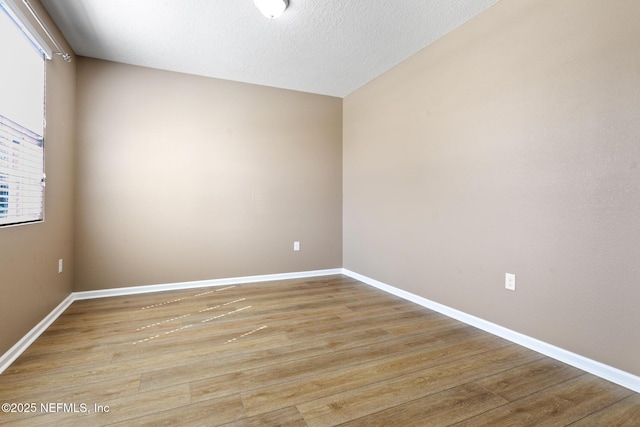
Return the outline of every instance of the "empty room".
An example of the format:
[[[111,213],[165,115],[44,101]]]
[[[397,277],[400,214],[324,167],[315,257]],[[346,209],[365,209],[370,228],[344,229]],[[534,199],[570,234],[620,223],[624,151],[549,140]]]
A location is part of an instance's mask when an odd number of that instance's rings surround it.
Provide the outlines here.
[[[400,2],[315,0],[0,0],[0,166],[0,425],[42,426],[143,425],[244,426],[640,426],[640,2],[633,0],[410,0]]]

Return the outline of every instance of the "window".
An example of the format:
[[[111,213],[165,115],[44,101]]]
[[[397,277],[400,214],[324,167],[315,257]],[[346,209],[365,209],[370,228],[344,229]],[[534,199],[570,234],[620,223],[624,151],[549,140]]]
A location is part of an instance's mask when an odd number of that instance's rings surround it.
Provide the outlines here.
[[[0,0],[0,49],[5,59],[0,66],[0,226],[14,225],[42,221],[44,217],[44,111],[45,57],[50,57],[51,53],[16,6],[12,0]]]

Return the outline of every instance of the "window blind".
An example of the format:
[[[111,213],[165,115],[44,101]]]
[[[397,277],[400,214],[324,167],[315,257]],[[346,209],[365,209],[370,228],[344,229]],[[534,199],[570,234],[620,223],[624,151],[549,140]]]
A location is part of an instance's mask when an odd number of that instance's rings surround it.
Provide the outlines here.
[[[43,166],[44,160],[43,140],[41,136],[0,115],[0,225],[10,225],[20,223],[38,221],[43,220],[44,180]]]

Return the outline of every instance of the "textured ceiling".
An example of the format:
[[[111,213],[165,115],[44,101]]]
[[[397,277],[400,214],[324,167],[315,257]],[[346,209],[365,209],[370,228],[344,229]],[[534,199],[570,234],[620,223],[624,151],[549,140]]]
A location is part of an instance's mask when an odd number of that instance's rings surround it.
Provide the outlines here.
[[[290,0],[289,8],[277,19],[268,20],[255,8],[252,0],[41,0],[77,54],[83,56],[167,70],[340,97],[345,96],[444,35],[499,0]]]

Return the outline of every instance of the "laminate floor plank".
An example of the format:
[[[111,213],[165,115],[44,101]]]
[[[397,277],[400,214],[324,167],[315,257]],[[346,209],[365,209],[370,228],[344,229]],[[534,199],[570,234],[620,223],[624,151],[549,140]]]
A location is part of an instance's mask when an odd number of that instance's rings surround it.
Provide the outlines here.
[[[585,417],[574,423],[570,424],[573,427],[604,427],[608,426],[625,427],[636,427],[640,425],[640,394],[634,392],[634,394],[609,406],[604,408]]]
[[[111,426],[125,427],[133,425],[140,427],[177,426],[186,427],[192,426],[194,427],[208,425],[220,425],[247,418],[246,412],[238,395],[231,395],[216,399],[190,404],[164,411],[155,412],[141,417],[126,419],[128,420],[112,424]]]
[[[76,370],[84,365],[88,367],[109,363],[113,356],[113,351],[110,349],[99,348],[94,345],[87,344],[85,347],[69,349],[66,351],[59,351],[40,347],[36,350],[29,349],[20,356],[21,363],[10,366],[3,374],[3,381],[9,381],[15,377],[17,381],[24,381],[24,374],[45,374],[54,371],[60,371],[66,368],[72,370]]]
[[[550,388],[515,401],[456,424],[457,427],[517,425],[522,426],[565,426],[581,419],[585,413],[591,413],[596,412],[630,396],[633,392],[591,375],[584,374],[578,377],[568,380]]]
[[[292,339],[300,339],[310,335],[318,337],[337,333],[354,328],[370,326],[372,319],[363,316],[351,319],[337,321],[332,323],[310,322],[306,325],[302,323],[293,326],[287,331],[287,335]],[[379,325],[394,323],[401,323],[414,321],[418,319],[428,319],[430,315],[426,315],[420,310],[396,313],[376,316],[376,320]]]
[[[48,375],[41,377],[41,381],[34,383],[32,387],[26,387],[21,384],[1,393],[5,402],[10,397],[11,401],[26,402],[49,402],[53,399],[63,402],[82,402],[88,399],[94,402],[101,402],[122,397],[138,394],[140,382],[140,374],[130,374],[117,377],[97,383],[78,380],[67,382],[62,381],[54,375]]]
[[[343,427],[399,427],[446,426],[505,404],[505,400],[479,386],[471,384],[465,384],[407,402],[339,425]]]
[[[289,348],[289,351],[260,352],[248,354],[240,354],[236,356],[218,360],[205,360],[198,363],[143,373],[141,390],[174,384],[178,381],[191,383],[207,381],[210,377],[212,382],[226,388],[229,383],[233,382],[233,387],[241,387],[240,384],[251,384],[272,380],[267,377],[283,381],[290,375],[307,375],[310,370],[317,373],[341,364],[347,357],[374,357],[377,352],[401,351],[394,348],[394,345],[402,346],[402,342],[392,340],[390,336],[382,332],[374,334],[368,333],[370,339],[362,338],[364,334],[360,334],[362,341],[354,339],[358,334],[347,334],[341,341],[338,337],[329,344],[322,340],[318,342],[310,342],[311,347],[304,347]],[[415,338],[409,345],[417,346]]]
[[[372,377],[392,377],[402,371],[418,369],[422,366],[439,362],[438,358],[445,354],[455,358],[455,353],[468,355],[485,350],[494,343],[491,339],[483,337],[475,341],[471,340],[456,344],[437,345],[435,350],[428,351],[433,344],[426,344],[422,348],[413,346],[412,351],[407,353],[394,348],[387,340],[376,348],[372,345],[303,359],[298,359],[275,365],[249,370],[241,370],[214,377],[199,379],[191,382],[192,399],[197,400],[216,397],[228,392],[240,392],[250,389],[248,393],[243,393],[243,398],[249,414],[253,415],[278,409],[299,402],[286,399],[278,401],[278,397],[283,396],[288,397],[301,395],[310,385],[315,393],[319,384],[322,384],[320,392],[325,393],[329,390],[349,386],[354,382],[372,381]],[[348,371],[343,373],[344,361],[350,361]],[[262,388],[253,390],[255,384],[260,384]],[[371,350],[371,357],[367,356]]]
[[[238,427],[277,426],[423,426],[468,425],[639,426],[639,395],[579,370],[345,276],[332,276],[215,286],[74,301],[30,347],[0,375],[0,403],[13,403],[14,411],[0,412],[0,425],[21,426],[194,425]],[[36,412],[18,411],[17,404],[34,403]]]
[[[509,345],[499,338],[482,336],[474,339],[456,343],[441,344],[432,348],[426,348],[403,353],[373,361],[359,361],[346,368],[331,370],[320,375],[313,371],[302,376],[296,380],[285,383],[279,378],[275,378],[272,385],[242,393],[243,401],[250,415],[269,411],[294,404],[298,406],[306,420],[312,404],[310,401],[321,398],[331,399],[341,393],[347,393],[364,386],[386,384],[399,378],[412,380],[420,371],[440,365],[452,360],[472,360],[483,353]],[[192,384],[192,390],[196,396],[217,390],[215,383],[204,380]]]
[[[47,395],[46,400],[38,402],[38,407],[42,403],[62,404],[74,405],[67,408],[54,406],[54,411],[33,416],[29,414],[2,414],[2,422],[9,422],[13,424],[20,422],[35,423],[32,425],[55,425],[59,426],[72,425],[106,425],[183,406],[190,404],[188,386],[181,385],[144,393],[136,393],[128,396],[100,401],[92,401],[90,396],[86,396],[82,400],[70,402],[61,402],[55,390],[51,390]],[[95,412],[96,404],[104,408],[108,408],[108,412]]]
[[[241,363],[245,369],[255,365],[265,366],[274,363],[281,363],[284,357],[292,358],[296,356],[300,358],[331,351],[346,345],[366,344],[390,336],[387,332],[379,328],[362,331],[357,331],[323,339],[313,340],[292,344],[290,340],[271,335],[265,333],[258,338],[245,337],[246,341],[235,343],[233,351],[226,351],[217,347],[204,348],[195,354],[182,349],[173,353],[157,353],[153,356],[136,353],[135,358],[128,357],[128,353],[118,353],[118,357],[113,359],[119,363],[125,363],[133,369],[149,372],[155,372],[165,369],[174,369],[183,366],[190,366],[200,363],[205,363],[213,366],[223,364],[230,368]],[[150,365],[149,357],[153,359],[153,363]],[[273,340],[277,340],[277,345],[273,345]]]
[[[416,398],[426,396],[473,381],[479,378],[538,359],[540,355],[534,352],[509,343],[509,345],[475,354],[471,353],[467,356],[416,371],[406,372],[381,381],[365,383],[359,387],[350,387],[343,391],[337,391],[325,397],[296,405],[310,426],[335,425],[360,418],[397,405],[406,403]],[[440,356],[440,361],[453,359]],[[248,412],[251,413],[251,408],[247,407]],[[246,398],[242,396],[246,406]]]
[[[509,401],[514,401],[534,393],[579,376],[584,374],[584,372],[558,361],[548,358],[544,358],[479,380],[478,384]]]
[[[262,427],[267,426],[290,427],[307,427],[307,425],[299,411],[294,407],[288,407],[283,409],[264,414],[246,418],[233,422],[224,425],[224,427]]]

